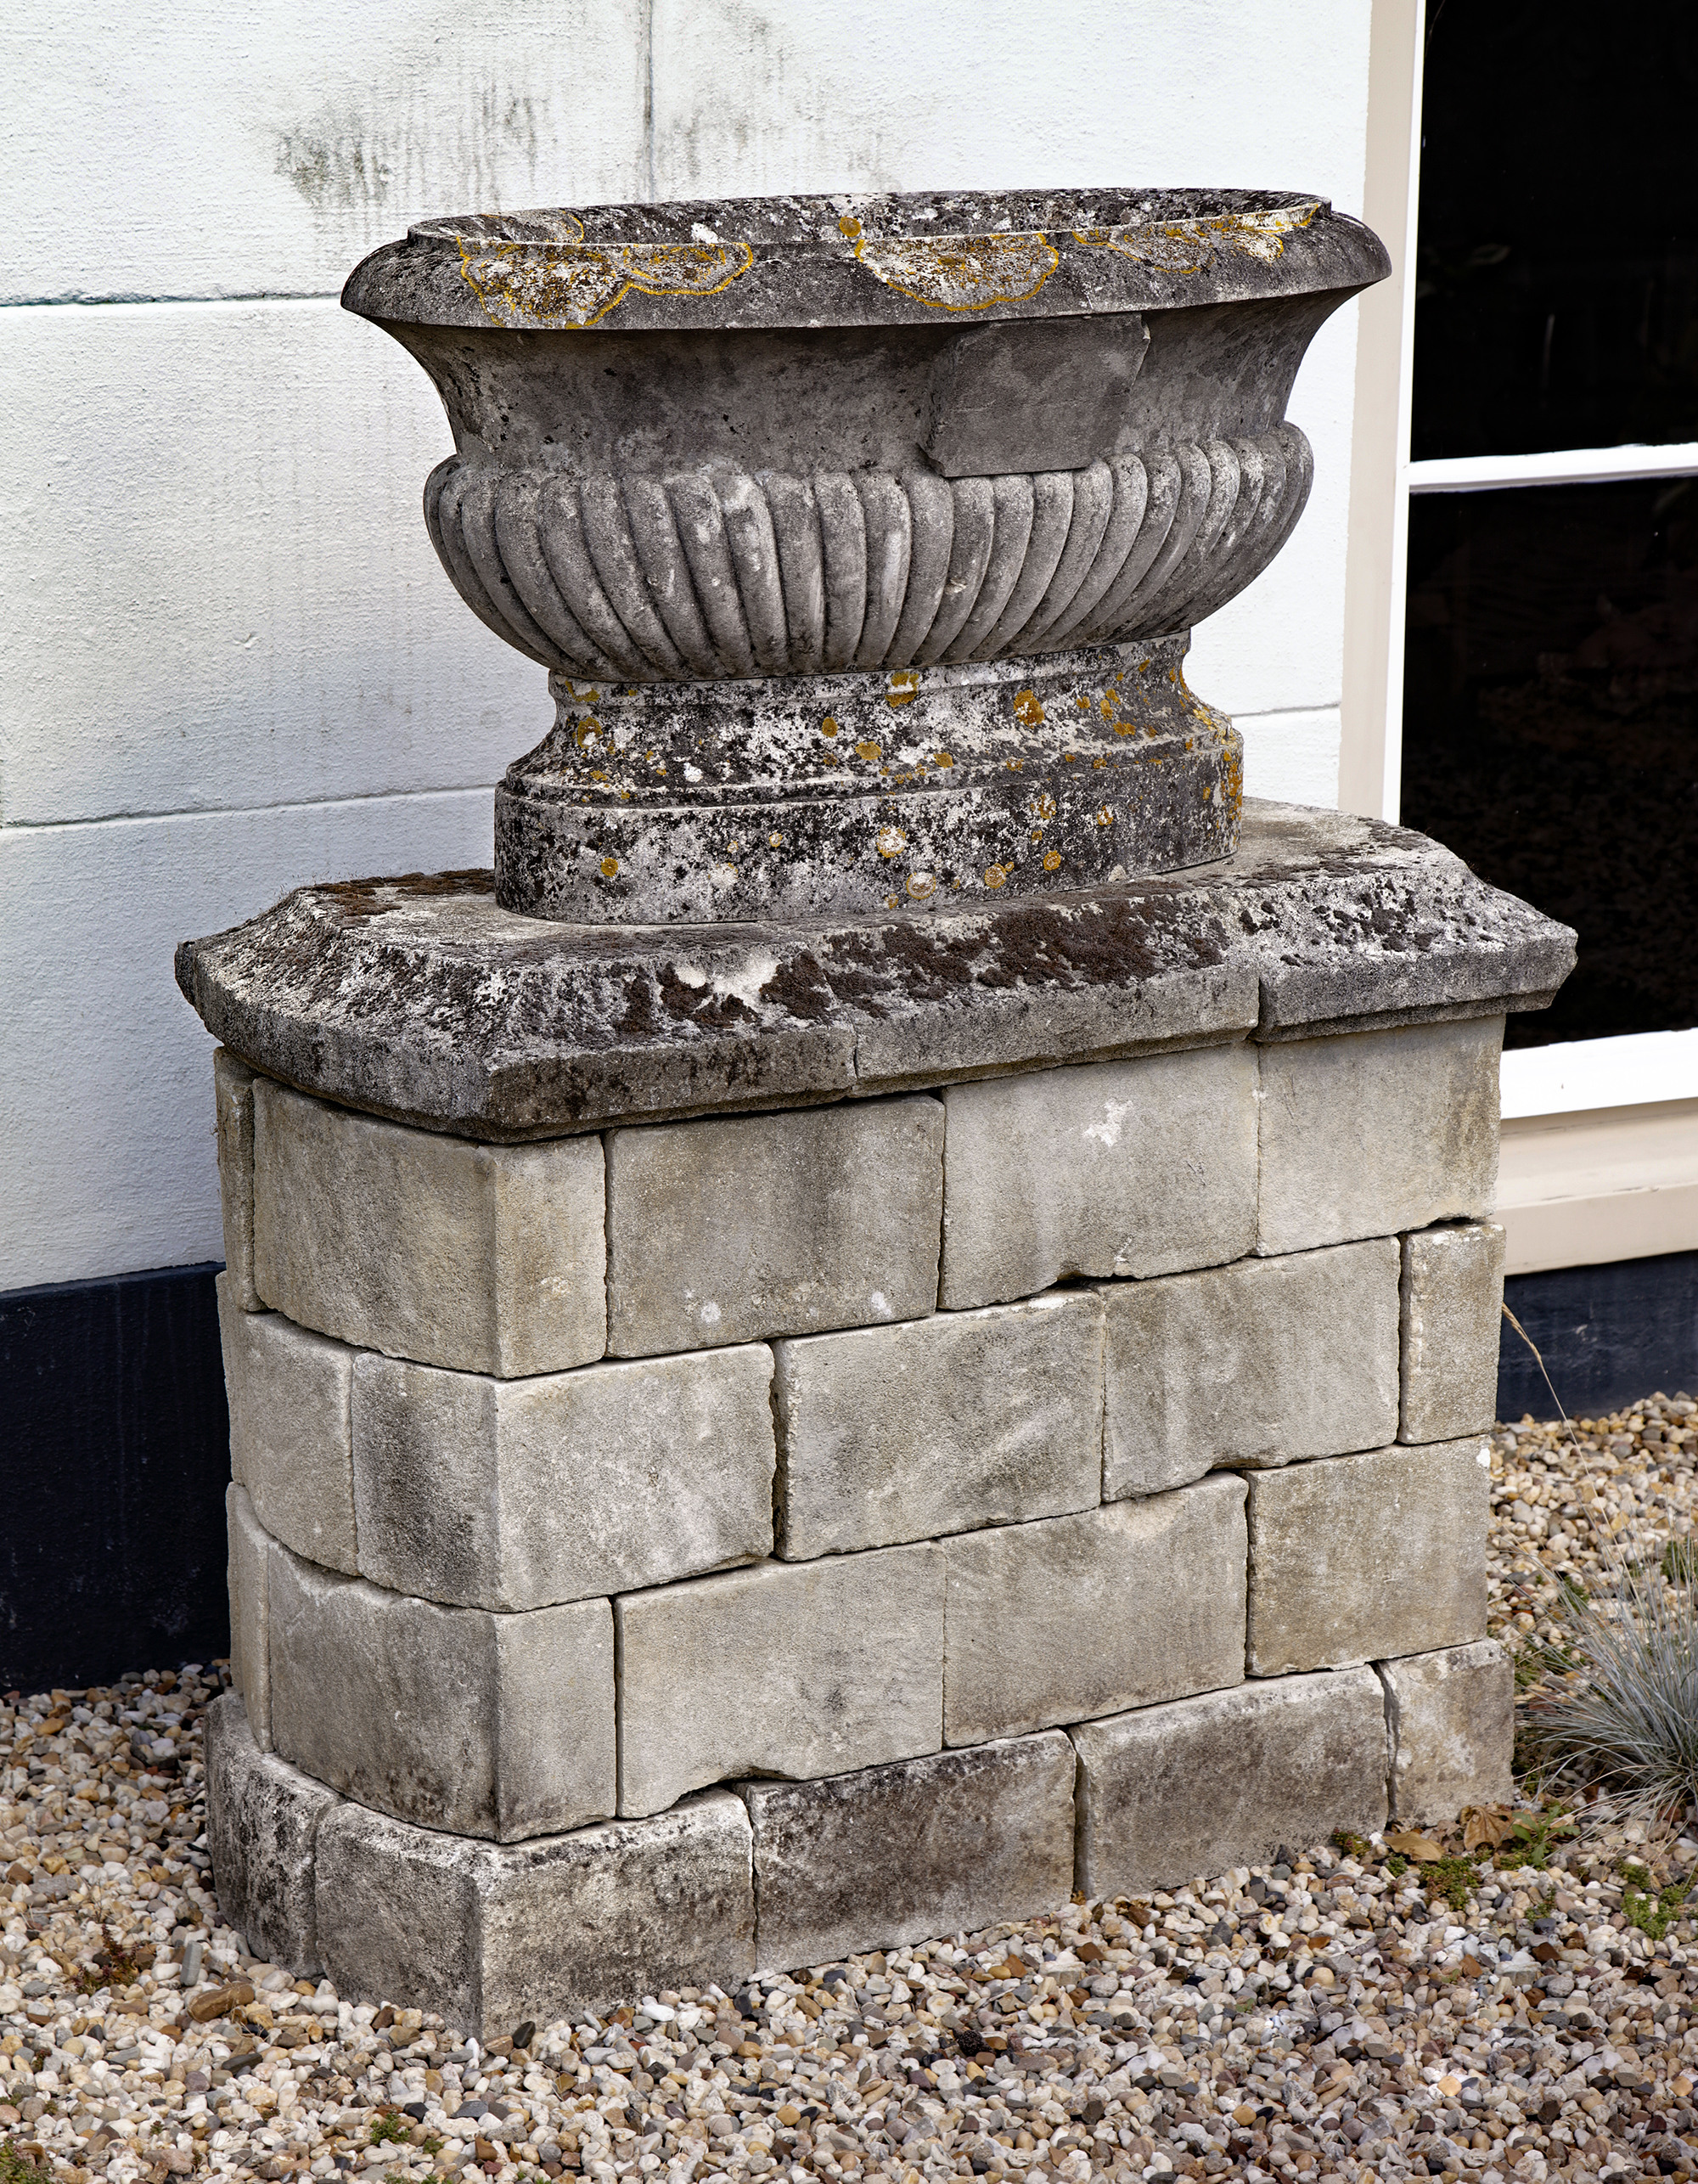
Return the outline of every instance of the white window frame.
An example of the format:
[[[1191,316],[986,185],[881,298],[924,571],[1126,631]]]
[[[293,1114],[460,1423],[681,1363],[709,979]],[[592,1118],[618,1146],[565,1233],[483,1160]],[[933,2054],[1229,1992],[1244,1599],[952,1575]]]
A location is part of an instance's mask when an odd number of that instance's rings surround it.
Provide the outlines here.
[[[1384,238],[1394,260],[1392,277],[1360,299],[1353,419],[1339,805],[1395,823],[1399,815],[1408,504],[1410,495],[1698,475],[1698,442],[1414,462],[1409,459],[1425,0],[1373,0],[1363,217]],[[1507,1051],[1502,1063],[1504,1158],[1499,1197],[1511,1274],[1698,1248],[1698,1029],[1610,1038]]]

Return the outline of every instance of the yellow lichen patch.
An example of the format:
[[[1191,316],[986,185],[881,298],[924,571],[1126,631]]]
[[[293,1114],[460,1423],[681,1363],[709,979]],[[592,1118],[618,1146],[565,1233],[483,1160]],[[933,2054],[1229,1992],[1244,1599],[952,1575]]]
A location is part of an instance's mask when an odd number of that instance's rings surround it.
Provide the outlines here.
[[[947,752],[942,751],[937,753],[933,762],[936,766],[941,768],[953,768],[954,762],[952,755]]]
[[[925,239],[904,238],[882,241],[864,238],[855,242],[855,256],[881,283],[933,309],[966,312],[1026,300],[1038,293],[1059,262],[1058,252],[1042,233]]]
[[[1017,692],[1012,701],[1012,710],[1015,718],[1026,726],[1034,727],[1042,723],[1045,718],[1043,708],[1035,691],[1028,687]]]
[[[603,733],[602,725],[592,717],[582,720],[576,731],[575,740],[579,748],[582,749]]]
[[[857,239],[862,234],[861,222],[852,215],[845,214],[840,217],[837,224],[841,234],[852,241]]]
[[[1103,807],[1097,812],[1096,823],[1100,827],[1106,827],[1114,824],[1115,815],[1113,808],[1110,807]]]
[[[907,892],[914,900],[923,901],[930,898],[936,892],[936,882],[935,877],[928,873],[916,873],[910,875],[907,882]]]
[[[1055,817],[1057,808],[1054,798],[1046,791],[1041,791],[1031,800],[1029,809],[1032,818],[1041,823],[1046,823]]]
[[[1118,720],[1112,723],[1113,732],[1118,736],[1125,737],[1135,735],[1138,731],[1138,726],[1135,723]]]
[[[1100,770],[1106,767],[1109,762],[1105,757],[1097,756],[1092,759],[1093,770]]]
[[[870,763],[876,762],[880,757],[880,746],[870,740],[861,740],[854,746],[855,754],[864,761]]]
[[[1148,225],[1098,228],[1074,232],[1074,239],[1087,248],[1113,250],[1154,270],[1189,274],[1217,264],[1223,256],[1235,255],[1272,264],[1283,252],[1286,235],[1309,224],[1321,207],[1316,200],[1260,211]]]
[[[486,317],[498,325],[583,328],[598,323],[633,291],[656,297],[705,297],[721,292],[752,266],[752,250],[744,243],[644,244],[593,245],[584,243],[496,243],[462,239],[458,245],[462,277],[476,294]]]
[[[601,858],[599,869],[603,876],[610,880],[617,875],[619,869],[618,860],[610,855]]]
[[[774,831],[768,834],[768,847],[774,849],[779,848],[782,845],[782,836],[779,832]]]
[[[899,855],[905,846],[905,836],[898,828],[886,827],[880,830],[876,837],[876,846],[880,857],[891,860]]]
[[[1000,864],[993,864],[986,869],[984,875],[984,882],[987,887],[993,890],[1001,888],[1006,882],[1009,876],[1007,870]]]
[[[1059,869],[1062,862],[1060,853],[1052,849],[1045,853],[1043,861],[1044,870],[1052,871]]]
[[[910,668],[893,672],[890,677],[886,700],[893,709],[909,703],[918,693],[919,678],[918,670]]]
[[[839,724],[834,716],[826,716],[822,723],[822,734],[828,740],[835,738],[839,732]]]
[[[1005,768],[1011,772],[1018,772],[1023,770],[1023,760],[1019,757],[1009,757],[1005,762]]]

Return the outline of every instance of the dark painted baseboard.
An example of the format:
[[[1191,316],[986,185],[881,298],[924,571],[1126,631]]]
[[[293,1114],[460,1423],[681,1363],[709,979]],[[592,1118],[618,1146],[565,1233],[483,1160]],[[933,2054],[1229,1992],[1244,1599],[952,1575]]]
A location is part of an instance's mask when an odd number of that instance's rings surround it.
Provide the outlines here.
[[[36,1690],[112,1680],[125,1671],[209,1660],[228,1648],[223,1495],[228,1473],[228,1435],[213,1281],[218,1268],[208,1264],[0,1294],[0,1686]],[[1571,1416],[1594,1416],[1655,1391],[1698,1393],[1698,1252],[1510,1278],[1505,1297],[1543,1354],[1561,1403]],[[1554,1406],[1534,1359],[1506,1322],[1500,1352],[1498,1416],[1550,1416]]]
[[[228,1650],[223,1494],[228,1473],[228,1431],[214,1288],[216,1265],[199,1265],[0,1294],[0,1687],[34,1691],[111,1680],[126,1671],[208,1660]]]
[[[1505,1283],[1505,1301],[1542,1354],[1562,1410],[1571,1418],[1611,1411],[1652,1393],[1698,1394],[1698,1251],[1514,1276]],[[1514,1421],[1530,1411],[1537,1419],[1552,1416],[1555,1409],[1536,1360],[1507,1321],[1500,1342],[1498,1416]]]

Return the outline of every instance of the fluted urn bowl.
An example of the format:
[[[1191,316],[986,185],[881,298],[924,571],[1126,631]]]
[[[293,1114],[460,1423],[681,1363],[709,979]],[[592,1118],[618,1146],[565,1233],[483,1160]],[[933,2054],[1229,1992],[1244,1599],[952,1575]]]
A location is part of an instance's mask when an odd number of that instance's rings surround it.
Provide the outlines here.
[[[1241,746],[1229,720],[1188,691],[1182,670],[1191,627],[1249,584],[1290,535],[1312,481],[1310,447],[1284,413],[1299,362],[1324,317],[1389,266],[1377,238],[1319,200],[1294,193],[1108,191],[777,198],[478,216],[426,221],[358,266],[342,298],[414,354],[442,395],[456,448],[426,481],[425,521],[455,588],[497,633],[548,669],[556,725],[497,791],[496,887],[509,909],[593,923],[762,918],[936,906],[1003,891],[1048,895],[1217,858],[1236,846]]]

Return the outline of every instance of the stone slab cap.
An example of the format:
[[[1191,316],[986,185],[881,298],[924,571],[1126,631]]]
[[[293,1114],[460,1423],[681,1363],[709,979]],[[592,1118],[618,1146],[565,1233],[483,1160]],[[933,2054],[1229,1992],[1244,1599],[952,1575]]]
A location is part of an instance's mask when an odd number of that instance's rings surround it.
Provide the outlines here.
[[[335,1793],[260,1748],[252,1735],[242,1699],[228,1691],[207,1708],[205,1727],[208,1842],[219,1906],[226,1923],[241,1932],[252,1952],[305,1975],[319,1972],[315,1913],[314,1866],[317,1832],[323,1817],[341,1804]]]
[[[1504,1231],[1494,1223],[1440,1226],[1407,1236],[1403,1241],[1401,1415],[1397,1438],[1420,1444],[1488,1430],[1495,1418],[1505,1253]]]
[[[1489,1449],[1472,1438],[1426,1447],[1396,1447],[1253,1473],[1249,1478],[1248,1664],[1251,1675],[1274,1675],[1470,1643],[1484,1635],[1487,1609],[1486,1543],[1489,1496]]]
[[[792,1969],[823,1964],[860,1950],[989,1927],[1057,1907],[1068,1901],[1074,1882],[1074,1751],[1065,1735],[1050,1733],[906,1761],[807,1783],[748,1782],[739,1786],[752,1820],[758,1916],[756,1957],[762,1969]]]
[[[264,1309],[253,1283],[253,1072],[235,1056],[222,1048],[214,1056],[216,1134],[226,1271],[240,1310],[257,1313]]]
[[[607,1139],[607,1347],[615,1356],[639,1356],[914,1318],[935,1307],[943,1186],[944,1110],[936,1099],[910,1097],[819,1110],[684,1123],[663,1129],[617,1130]]]
[[[1401,1820],[1422,1824],[1450,1824],[1465,1806],[1512,1802],[1515,1678],[1513,1660],[1500,1642],[1486,1639],[1470,1645],[1375,1663],[1386,1693],[1391,1743],[1391,1810]]]
[[[278,1313],[243,1310],[238,1283],[228,1269],[216,1279],[228,1411],[233,1478],[249,1492],[255,1515],[270,1534],[317,1563],[351,1574],[357,1570],[350,1415],[356,1351],[295,1326]]]
[[[1257,1050],[1238,1044],[1051,1070],[947,1089],[940,1303],[952,1311],[1020,1297],[1075,1276],[1149,1276],[1236,1259],[1253,1248],[1257,1226]]]
[[[498,1142],[596,1129],[610,1123],[813,1101],[1253,1034],[1265,1039],[1545,1006],[1574,964],[1573,932],[1477,879],[1454,855],[1418,834],[1347,814],[1246,801],[1239,853],[1218,864],[1052,900],[790,925],[664,928],[571,927],[500,911],[486,871],[357,881],[297,890],[258,920],[177,948],[177,983],[213,1033],[256,1069],[325,1098],[438,1131]]]
[[[384,324],[602,331],[862,326],[1065,317],[1355,289],[1385,277],[1390,260],[1373,232],[1307,193],[1273,190],[1156,190],[1119,186],[1055,192],[861,194],[607,205],[428,218],[363,261],[343,288],[343,307]]]
[[[447,1367],[513,1377],[568,1368],[601,1356],[606,1331],[604,1159],[600,1143],[588,1138],[544,1145],[493,1147],[395,1127],[261,1079],[254,1084],[256,1283],[261,1298],[294,1321],[346,1342]]]
[[[815,1778],[936,1751],[942,1742],[944,1574],[942,1551],[925,1544],[799,1563],[772,1563],[623,1596],[616,1602],[619,1651],[620,1811],[627,1815],[659,1812],[695,1787],[745,1775]]]
[[[1280,1843],[1322,1842],[1335,1828],[1371,1834],[1386,1823],[1386,1731],[1381,1691],[1371,1669],[1283,1677],[1079,1725],[1069,1732],[1080,1759],[1077,1887],[1088,1898],[1139,1894],[1269,1860]]]
[[[436,1828],[512,1842],[610,1815],[616,1805],[613,1625],[610,1602],[599,1599],[506,1615],[438,1606],[314,1568],[273,1543],[268,1564],[273,1740],[279,1753],[322,1782],[393,1816]]]
[[[1026,1303],[777,1343],[774,1398],[782,1445],[778,1501],[779,1556],[799,1560],[1094,1508],[1101,1496],[1102,1309],[1094,1298],[1060,1292]]]
[[[734,1988],[754,1970],[755,1913],[749,1817],[739,1798],[717,1789],[649,1820],[607,1823],[511,1847],[484,1844],[386,1819],[357,1804],[342,1804],[321,1823],[316,1849],[316,1912],[326,1970],[346,1998],[374,2002],[402,1996],[486,2042],[528,2020],[539,2024],[609,2010],[633,1996],[670,1986]]]
[[[772,1553],[774,1454],[771,1353],[761,1345],[739,1347],[506,1381],[362,1354],[353,1373],[354,1493],[359,1517],[360,1573],[383,1587],[442,1603],[510,1612],[637,1589],[762,1558]]]
[[[1240,1682],[1244,1674],[1245,1539],[1243,1481],[1222,1476],[1169,1494],[1110,1506],[1088,1513],[961,1535],[942,1544],[947,1573],[944,1680],[944,1742],[967,1745]]]
[[[1162,1491],[1196,1478],[1217,1465],[1269,1466],[1385,1445],[1395,1434],[1398,1401],[1398,1242],[1386,1237],[1276,1258],[1245,1258],[1227,1267],[1099,1288],[1107,1320],[1103,1494],[1105,1500]]]

